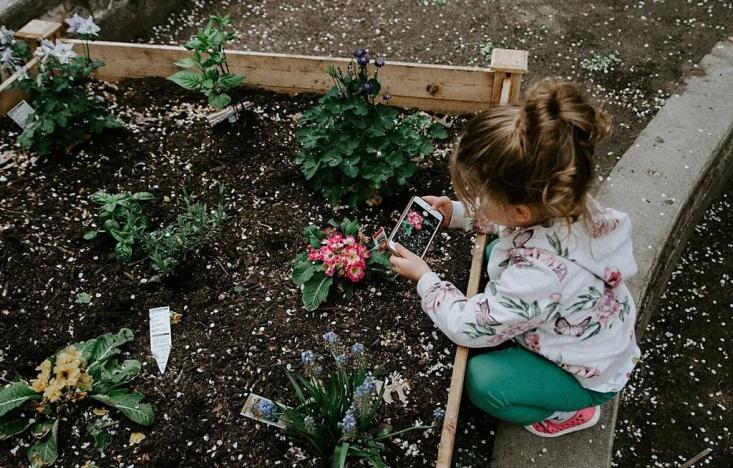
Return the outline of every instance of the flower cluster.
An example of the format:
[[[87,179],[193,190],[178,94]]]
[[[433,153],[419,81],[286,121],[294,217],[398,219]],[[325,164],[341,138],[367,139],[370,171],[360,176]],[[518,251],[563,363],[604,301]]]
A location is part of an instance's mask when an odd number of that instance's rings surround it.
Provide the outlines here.
[[[308,245],[307,258],[313,262],[322,262],[322,268],[327,276],[331,277],[335,275],[348,278],[352,282],[357,283],[365,277],[367,259],[371,256],[371,252],[362,240],[353,235],[345,236],[338,230],[327,228],[324,232],[327,237],[322,240],[320,249]]]
[[[27,77],[27,70],[24,63],[28,58],[29,51],[25,43],[16,41],[14,36],[15,32],[6,28],[5,26],[0,26],[0,69],[4,69],[17,71],[21,74],[21,78]]]
[[[359,223],[346,218],[339,223],[334,220],[329,221],[330,226],[322,229],[314,225],[306,226],[304,234],[309,246],[295,257],[293,266],[292,279],[295,284],[302,287],[302,297],[305,308],[310,311],[317,309],[319,305],[327,299],[334,283],[342,291],[345,298],[350,299],[357,283],[370,278],[375,274],[389,278],[393,270],[386,253],[366,246],[369,238],[363,234]]]
[[[407,216],[407,220],[410,225],[416,230],[422,230],[424,218],[416,211],[411,210]]]
[[[40,59],[42,63],[46,63],[49,59],[53,57],[61,64],[69,64],[71,60],[77,57],[77,55],[73,50],[73,44],[66,44],[57,39],[54,43],[43,38],[39,47],[35,50],[34,55]]]
[[[100,31],[100,27],[94,23],[93,19],[91,16],[87,18],[82,17],[75,13],[71,18],[67,18],[65,21],[69,26],[66,32],[78,35],[80,37],[87,39],[98,36],[98,32]]]
[[[67,393],[67,399],[75,393],[83,393],[91,390],[93,379],[84,369],[84,361],[81,353],[73,344],[56,354],[55,366],[49,358],[45,360],[35,369],[40,371],[36,379],[31,379],[30,386],[35,392],[43,394],[43,402],[55,403],[61,399],[65,388]],[[54,377],[50,377],[53,369]],[[76,395],[82,397],[86,395]]]

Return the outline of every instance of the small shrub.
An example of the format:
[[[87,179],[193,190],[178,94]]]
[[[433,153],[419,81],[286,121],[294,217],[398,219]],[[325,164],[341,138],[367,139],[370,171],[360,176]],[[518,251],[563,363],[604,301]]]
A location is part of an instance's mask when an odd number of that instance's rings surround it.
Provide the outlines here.
[[[122,263],[127,263],[132,259],[135,243],[150,225],[150,219],[144,213],[139,201],[151,200],[156,197],[147,192],[109,194],[103,191],[99,191],[90,197],[95,204],[99,205],[98,223],[101,228],[92,229],[85,234],[84,238],[88,240],[94,238],[101,232],[107,232],[116,240],[115,255]]]
[[[331,67],[328,72],[336,85],[319,100],[319,104],[305,112],[299,121],[301,128],[296,134],[301,147],[296,159],[306,179],[334,205],[344,200],[353,206],[379,195],[398,192],[407,186],[416,169],[414,157],[430,155],[433,151],[432,138],[447,138],[446,129],[421,112],[399,118],[397,109],[374,101],[382,89],[377,75],[386,62],[380,58],[371,61],[368,51],[359,48],[354,54],[356,62],[352,60],[345,75],[341,69]],[[373,73],[369,71],[369,63],[373,64]],[[387,100],[390,96],[386,93],[382,99]]]
[[[615,51],[608,54],[601,54],[597,53],[593,54],[591,58],[582,60],[581,64],[581,68],[592,73],[599,73],[597,72],[608,73],[614,70],[619,63],[621,63],[620,55],[618,51]]]
[[[335,368],[323,376],[313,351],[302,352],[303,374],[286,372],[294,389],[298,404],[292,408],[281,408],[270,405],[257,409],[265,416],[279,416],[286,425],[285,435],[295,443],[309,447],[331,466],[337,468],[344,467],[348,459],[362,459],[375,467],[385,467],[382,455],[385,448],[384,441],[391,437],[409,431],[430,429],[435,426],[415,426],[392,433],[388,427],[379,427],[383,390],[378,392],[374,375],[379,369],[368,365],[363,345],[355,343],[348,352],[338,336],[331,331],[323,335],[326,348],[334,359]]]
[[[331,219],[329,227],[322,229],[312,225],[304,229],[304,235],[309,244],[306,252],[299,253],[295,258],[292,279],[295,284],[302,287],[302,299],[306,310],[314,310],[327,299],[335,279],[347,298],[352,295],[355,284],[376,274],[385,277],[391,276],[392,268],[387,254],[376,249],[366,247],[369,241],[363,234],[359,223],[346,218],[340,224]]]
[[[143,248],[151,259],[154,267],[161,276],[169,276],[181,262],[186,259],[187,254],[203,246],[216,231],[225,217],[224,209],[220,203],[215,210],[210,211],[205,203],[197,202],[193,204],[187,194],[185,197],[186,209],[184,213],[178,215],[176,223],[150,233],[144,234],[142,238]]]
[[[140,373],[141,365],[138,360],[125,360],[120,363],[115,356],[120,353],[120,346],[133,340],[133,332],[123,327],[117,334],[109,333],[94,339],[70,345],[42,362],[36,369],[41,372],[32,381],[19,380],[0,389],[0,440],[5,440],[29,430],[33,438],[27,453],[32,467],[40,467],[53,464],[58,456],[58,429],[60,422],[74,415],[72,408],[90,399],[117,409],[132,422],[149,427],[154,421],[154,412],[149,403],[142,403],[144,394],[129,391],[128,384]],[[98,449],[104,450],[110,437],[105,428],[114,424],[102,419],[88,427]]]
[[[216,108],[223,108],[231,103],[231,98],[226,92],[239,85],[245,80],[244,76],[230,73],[225,51],[224,44],[234,38],[235,34],[225,29],[231,25],[230,17],[226,16],[212,16],[206,26],[183,46],[193,52],[192,57],[176,62],[176,65],[184,69],[167,78],[185,89],[203,93],[208,99],[209,105]]]
[[[88,93],[86,86],[92,73],[104,65],[102,61],[91,59],[89,55],[88,42],[96,37],[99,29],[91,18],[80,18],[75,13],[74,17],[66,20],[69,25],[68,32],[75,34],[83,40],[84,55],[80,56],[72,50],[74,45],[64,43],[58,40],[54,43],[44,39],[34,53],[39,59],[37,76],[33,80],[27,73],[17,83],[18,89],[31,96],[34,111],[29,118],[25,128],[18,140],[21,147],[42,156],[58,150],[63,150],[86,139],[91,134],[98,134],[107,129],[122,127],[122,122],[109,113],[103,100]]]

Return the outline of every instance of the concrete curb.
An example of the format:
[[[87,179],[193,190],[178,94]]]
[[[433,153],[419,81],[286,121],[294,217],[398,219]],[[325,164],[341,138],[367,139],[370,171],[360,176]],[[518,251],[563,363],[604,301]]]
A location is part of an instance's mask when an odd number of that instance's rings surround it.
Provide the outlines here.
[[[669,99],[624,155],[600,188],[598,198],[602,204],[627,212],[634,223],[634,247],[639,273],[628,284],[639,306],[638,335],[643,332],[658,301],[659,296],[689,237],[707,205],[725,183],[730,183],[733,175],[733,42],[725,41],[717,44],[700,63],[701,74],[689,77],[680,92]],[[617,397],[603,406],[602,420],[595,427],[556,439],[541,439],[515,425],[499,423],[492,455],[492,468],[519,468],[539,465],[551,467],[607,467],[611,465],[614,430],[619,402]]]

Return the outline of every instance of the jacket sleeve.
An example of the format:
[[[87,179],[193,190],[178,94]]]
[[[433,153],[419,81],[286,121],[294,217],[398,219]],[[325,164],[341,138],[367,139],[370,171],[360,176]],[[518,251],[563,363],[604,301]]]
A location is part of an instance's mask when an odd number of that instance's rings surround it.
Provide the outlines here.
[[[550,319],[559,306],[560,296],[560,285],[555,274],[544,265],[533,263],[529,265],[507,267],[497,281],[489,281],[485,291],[469,299],[450,282],[442,281],[434,272],[423,274],[417,286],[423,309],[443,333],[456,344],[468,347],[489,347],[494,346],[537,327]]]

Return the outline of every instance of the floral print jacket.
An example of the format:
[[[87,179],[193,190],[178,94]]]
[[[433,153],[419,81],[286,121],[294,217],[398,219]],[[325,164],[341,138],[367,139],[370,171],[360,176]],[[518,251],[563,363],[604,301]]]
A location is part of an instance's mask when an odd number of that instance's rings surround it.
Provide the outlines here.
[[[513,338],[522,346],[547,358],[574,375],[584,387],[600,391],[617,391],[625,384],[629,373],[640,356],[634,333],[636,307],[624,282],[637,272],[632,250],[630,218],[624,213],[602,207],[590,198],[590,220],[581,219],[571,224],[558,220],[520,229],[502,229],[487,266],[489,280],[485,291],[469,299],[449,281],[442,281],[433,271],[423,275],[417,286],[423,309],[439,328],[455,343],[469,347],[491,347]],[[450,226],[470,228],[471,222],[465,218],[463,206],[456,204]]]

